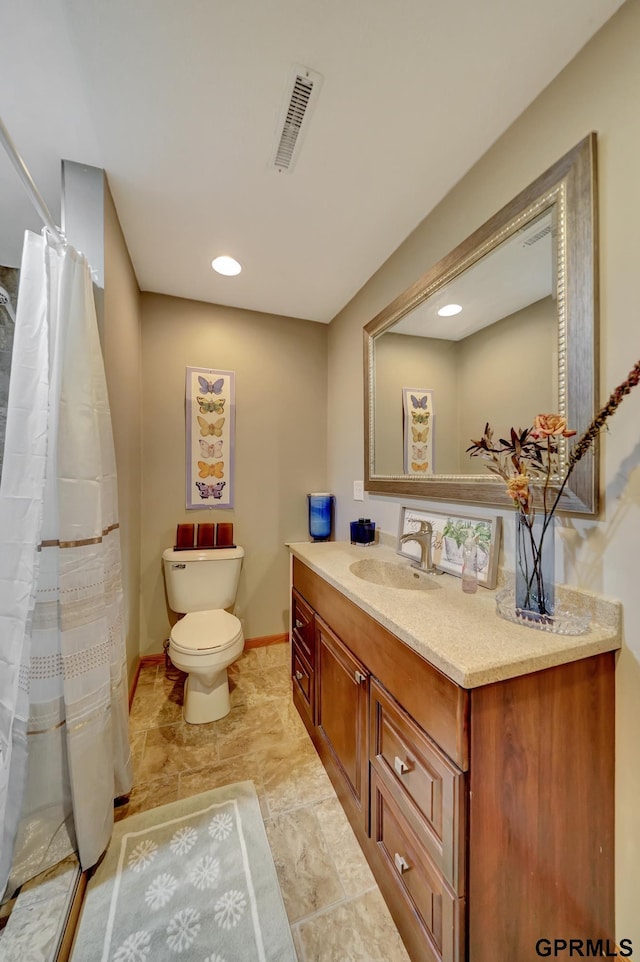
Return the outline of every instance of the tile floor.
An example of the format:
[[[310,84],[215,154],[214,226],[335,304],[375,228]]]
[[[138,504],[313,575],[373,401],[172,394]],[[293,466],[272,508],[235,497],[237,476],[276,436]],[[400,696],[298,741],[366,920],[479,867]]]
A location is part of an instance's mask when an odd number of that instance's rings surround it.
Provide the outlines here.
[[[292,704],[289,674],[289,645],[280,644],[246,651],[229,671],[232,709],[228,717],[208,725],[190,726],[183,723],[181,713],[184,675],[162,664],[142,668],[131,711],[131,732],[136,782],[128,803],[115,810],[117,818],[235,781],[249,779],[255,783],[299,960],[303,962],[408,962],[408,957],[372,875],[303,724]]]

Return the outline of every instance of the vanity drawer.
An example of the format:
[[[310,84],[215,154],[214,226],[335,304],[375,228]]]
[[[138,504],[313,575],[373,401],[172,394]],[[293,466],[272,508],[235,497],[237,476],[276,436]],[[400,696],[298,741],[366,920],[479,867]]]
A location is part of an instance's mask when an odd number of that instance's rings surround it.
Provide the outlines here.
[[[371,824],[372,835],[394,886],[411,914],[416,917],[425,937],[425,958],[450,962],[462,962],[464,955],[465,900],[455,896],[434,864],[384,782],[373,770],[371,776],[372,815]]]
[[[301,698],[302,704],[308,715],[311,722],[315,724],[315,688],[314,671],[308,663],[303,653],[299,648],[295,640],[292,646],[292,681],[295,689]]]
[[[311,667],[315,667],[315,643],[314,611],[307,604],[295,589],[292,589],[291,604],[291,618],[293,639],[303,653]]]
[[[465,777],[403,709],[373,678],[370,687],[370,756],[373,767],[389,787],[395,798],[401,802],[406,817],[425,846],[435,865],[459,895],[465,893],[464,862],[465,824]]]

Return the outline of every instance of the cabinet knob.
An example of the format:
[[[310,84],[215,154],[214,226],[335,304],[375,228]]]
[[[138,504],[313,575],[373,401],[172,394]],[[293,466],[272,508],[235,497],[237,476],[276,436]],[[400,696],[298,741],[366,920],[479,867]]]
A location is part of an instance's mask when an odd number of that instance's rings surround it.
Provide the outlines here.
[[[398,775],[402,775],[410,770],[410,766],[398,756],[395,756],[394,763],[394,767]]]
[[[366,681],[366,675],[365,675],[358,670],[356,670],[354,676],[357,684],[361,684]]]
[[[299,629],[304,627],[304,623],[301,619],[296,619],[295,622],[295,629]]]
[[[399,853],[395,853],[394,857],[394,861],[397,871],[402,874],[409,870],[410,867],[406,860]]]
[[[300,681],[304,677],[302,672],[298,670],[295,671],[295,676],[296,680]]]

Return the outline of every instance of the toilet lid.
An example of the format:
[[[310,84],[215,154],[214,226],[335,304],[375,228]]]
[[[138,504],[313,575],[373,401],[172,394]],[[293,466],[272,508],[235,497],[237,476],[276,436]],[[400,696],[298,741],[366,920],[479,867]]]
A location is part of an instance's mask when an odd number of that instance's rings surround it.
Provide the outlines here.
[[[206,611],[189,613],[174,625],[171,634],[171,643],[175,648],[186,652],[201,651],[220,651],[232,645],[242,634],[242,628],[239,619],[225,610],[212,610]]]

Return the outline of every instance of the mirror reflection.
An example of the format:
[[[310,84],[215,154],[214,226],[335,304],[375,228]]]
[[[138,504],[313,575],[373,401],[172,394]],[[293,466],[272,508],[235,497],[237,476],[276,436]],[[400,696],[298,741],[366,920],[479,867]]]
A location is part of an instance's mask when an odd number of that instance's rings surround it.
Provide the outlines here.
[[[514,424],[526,427],[533,412],[557,411],[559,403],[558,360],[558,318],[556,296],[555,206],[519,230],[376,337],[374,344],[376,473],[416,475],[486,473],[483,463],[464,454],[470,439],[480,435],[487,419],[500,437]],[[429,394],[428,417],[421,396]],[[408,410],[399,414],[405,397]]]

